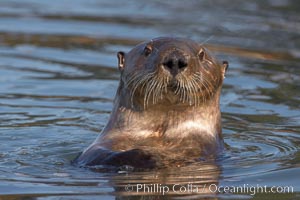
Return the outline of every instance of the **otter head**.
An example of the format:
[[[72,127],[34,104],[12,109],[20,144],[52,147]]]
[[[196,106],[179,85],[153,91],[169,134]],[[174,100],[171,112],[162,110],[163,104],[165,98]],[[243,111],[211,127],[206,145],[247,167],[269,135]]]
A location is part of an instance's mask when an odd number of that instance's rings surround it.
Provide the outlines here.
[[[154,39],[150,41],[139,44],[128,53],[118,52],[118,65],[121,72],[121,78],[118,92],[125,107],[135,109],[146,109],[151,105],[174,106],[199,106],[213,98],[216,93],[220,91],[222,84],[228,65],[226,61],[221,64],[209,54],[209,52],[201,45],[191,40],[179,38],[174,38],[165,37]]]

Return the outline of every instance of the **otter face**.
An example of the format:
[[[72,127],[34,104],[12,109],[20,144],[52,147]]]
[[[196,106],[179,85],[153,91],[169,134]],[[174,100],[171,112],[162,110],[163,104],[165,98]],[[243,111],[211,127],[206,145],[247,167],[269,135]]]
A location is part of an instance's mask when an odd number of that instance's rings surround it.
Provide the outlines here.
[[[150,104],[163,104],[174,103],[192,106],[197,106],[213,97],[215,92],[221,87],[228,65],[227,61],[221,64],[209,54],[207,50],[202,46],[191,40],[179,38],[171,38],[166,37],[154,39],[138,45],[127,54],[118,52],[119,68],[122,74],[120,87],[124,87],[128,91],[124,97],[130,98],[131,103],[143,104],[144,109]],[[143,98],[143,101],[137,101]]]

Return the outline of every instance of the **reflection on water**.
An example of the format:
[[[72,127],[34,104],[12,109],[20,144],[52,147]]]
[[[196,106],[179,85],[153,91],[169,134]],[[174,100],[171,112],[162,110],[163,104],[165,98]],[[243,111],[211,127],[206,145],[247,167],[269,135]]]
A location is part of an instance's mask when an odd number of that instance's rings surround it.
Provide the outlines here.
[[[172,197],[181,198],[234,199],[270,199],[277,195],[281,199],[299,198],[300,184],[298,177],[300,164],[300,122],[299,105],[300,55],[299,2],[290,0],[272,1],[184,1],[125,1],[71,0],[40,1],[36,0],[2,0],[0,4],[0,158],[0,199],[89,199],[93,198],[114,199],[156,199]],[[188,37],[203,43],[221,59],[229,60],[230,66],[224,85],[221,101],[221,106],[223,113],[223,130],[226,149],[216,163],[203,162],[180,168],[155,171],[129,173],[122,171],[115,173],[107,171],[97,172],[72,166],[69,161],[91,143],[106,123],[112,107],[112,101],[118,82],[119,75],[116,65],[116,51],[127,51],[139,42],[163,35],[170,35]],[[247,194],[227,194],[211,192],[207,187],[213,184],[220,186],[265,185],[269,188],[273,186],[293,186],[294,193],[277,194],[267,193],[253,195]],[[202,191],[168,192],[163,197],[161,192],[153,192],[156,183],[160,188],[178,185],[186,187],[192,185]],[[152,192],[137,192],[137,184],[147,184],[152,187]]]

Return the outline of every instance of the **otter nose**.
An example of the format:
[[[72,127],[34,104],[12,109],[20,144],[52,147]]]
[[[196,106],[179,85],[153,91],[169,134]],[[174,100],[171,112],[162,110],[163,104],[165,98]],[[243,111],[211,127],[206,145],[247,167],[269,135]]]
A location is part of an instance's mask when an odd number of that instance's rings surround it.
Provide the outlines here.
[[[175,51],[165,56],[163,63],[162,63],[164,68],[170,72],[173,76],[175,76],[184,70],[188,65],[188,58],[180,52],[176,51]]]

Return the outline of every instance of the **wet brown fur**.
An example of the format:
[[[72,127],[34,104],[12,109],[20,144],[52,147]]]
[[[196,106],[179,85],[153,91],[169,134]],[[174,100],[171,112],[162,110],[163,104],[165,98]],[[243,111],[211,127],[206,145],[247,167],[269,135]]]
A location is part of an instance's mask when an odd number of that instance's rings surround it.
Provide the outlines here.
[[[144,168],[171,165],[169,164],[194,160],[200,157],[214,157],[221,148],[223,143],[221,133],[221,115],[219,105],[219,99],[222,85],[228,63],[219,63],[204,47],[189,39],[164,37],[151,40],[138,45],[126,54],[122,52],[118,54],[121,77],[114,103],[114,107],[108,123],[94,143],[77,158],[76,162],[82,165],[96,165],[100,164],[119,165],[131,165]],[[177,54],[185,59],[184,68],[179,72],[168,71],[164,61],[170,54],[176,59]],[[108,155],[100,152],[109,151]],[[137,160],[143,160],[142,164]],[[111,155],[111,160],[107,159]]]

